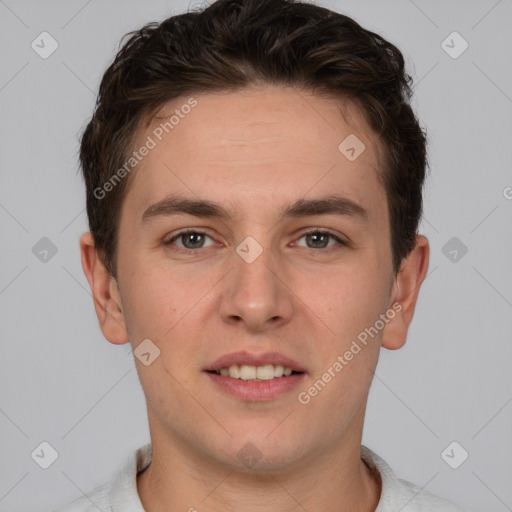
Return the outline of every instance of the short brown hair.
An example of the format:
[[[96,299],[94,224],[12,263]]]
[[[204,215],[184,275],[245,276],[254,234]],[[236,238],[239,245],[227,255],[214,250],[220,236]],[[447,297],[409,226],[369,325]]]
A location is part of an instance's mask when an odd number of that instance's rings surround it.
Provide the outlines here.
[[[360,107],[371,127],[379,136],[385,155],[381,175],[388,203],[394,271],[398,271],[401,261],[413,248],[422,211],[422,188],[427,167],[426,138],[410,105],[412,78],[405,72],[403,55],[395,46],[378,35],[363,28],[351,18],[318,6],[295,0],[218,0],[204,9],[173,16],[160,23],[153,22],[123,36],[121,49],[103,76],[94,113],[81,138],[80,161],[86,187],[88,220],[97,250],[110,273],[117,278],[116,252],[121,205],[126,192],[128,179],[122,180],[99,198],[97,193],[125,162],[138,130],[160,108],[170,101],[191,94],[212,91],[232,91],[258,84],[294,86],[354,101]]]

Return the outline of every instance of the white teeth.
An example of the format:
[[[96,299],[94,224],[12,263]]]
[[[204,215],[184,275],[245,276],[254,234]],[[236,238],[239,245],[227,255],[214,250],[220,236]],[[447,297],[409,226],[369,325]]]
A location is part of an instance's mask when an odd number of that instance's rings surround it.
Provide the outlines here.
[[[252,366],[242,365],[240,367],[240,374],[239,378],[243,380],[246,380],[255,379],[257,371],[256,372],[256,367]]]
[[[270,380],[274,378],[279,378],[284,376],[288,376],[292,374],[292,369],[288,367],[284,367],[281,365],[266,364],[261,366],[240,365],[232,365],[227,368],[221,368],[218,373],[222,376],[228,376],[232,378],[244,380],[255,380],[257,381]]]
[[[274,378],[274,366],[269,364],[270,365],[266,365],[258,367],[257,366],[256,373],[256,378],[260,379],[261,380],[270,380]]]
[[[240,370],[238,365],[233,365],[228,368],[229,377],[234,378],[240,378]]]

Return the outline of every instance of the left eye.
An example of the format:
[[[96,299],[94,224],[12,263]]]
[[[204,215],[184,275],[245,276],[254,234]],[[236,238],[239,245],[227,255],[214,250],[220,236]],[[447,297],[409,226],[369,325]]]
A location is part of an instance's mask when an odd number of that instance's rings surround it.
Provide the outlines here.
[[[335,240],[337,242],[342,245],[344,245],[343,241],[332,233],[324,231],[311,231],[303,234],[299,239],[306,238],[307,242],[307,247],[313,249],[320,249],[324,248],[329,247],[328,243],[329,239]],[[311,242],[312,245],[309,245],[308,242]]]

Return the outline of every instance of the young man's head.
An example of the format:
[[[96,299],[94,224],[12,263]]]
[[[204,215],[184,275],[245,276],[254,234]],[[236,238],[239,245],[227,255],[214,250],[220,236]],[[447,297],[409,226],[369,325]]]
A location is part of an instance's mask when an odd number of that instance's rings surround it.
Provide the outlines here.
[[[145,354],[136,363],[146,398],[153,445],[201,467],[218,464],[248,472],[285,472],[324,460],[356,460],[359,452],[366,400],[381,345],[391,350],[403,346],[428,263],[428,242],[416,233],[422,210],[422,188],[426,167],[426,139],[410,106],[410,82],[400,50],[376,34],[364,29],[350,18],[310,4],[281,0],[219,0],[204,10],[175,16],[132,33],[103,77],[95,113],[83,136],[80,156],[87,189],[87,208],[91,232],[81,237],[82,263],[93,292],[102,332],[111,343],[128,343]]]

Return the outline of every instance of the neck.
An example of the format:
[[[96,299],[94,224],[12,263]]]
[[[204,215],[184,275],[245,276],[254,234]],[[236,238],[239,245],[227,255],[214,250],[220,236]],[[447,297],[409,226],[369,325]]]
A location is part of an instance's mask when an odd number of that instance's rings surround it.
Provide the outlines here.
[[[137,485],[140,498],[146,512],[165,510],[209,511],[213,512],[243,510],[247,512],[261,512],[263,506],[267,512],[284,512],[301,509],[311,512],[334,510],[345,512],[356,510],[363,512],[374,512],[379,502],[381,487],[379,478],[372,474],[360,457],[360,434],[353,439],[345,439],[336,446],[331,446],[313,456],[307,456],[284,470],[243,471],[238,468],[220,464],[216,461],[196,452],[188,446],[152,431],[153,459],[148,468],[137,476]]]

